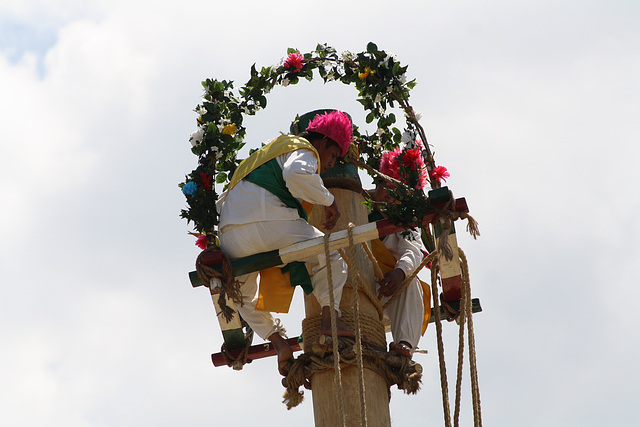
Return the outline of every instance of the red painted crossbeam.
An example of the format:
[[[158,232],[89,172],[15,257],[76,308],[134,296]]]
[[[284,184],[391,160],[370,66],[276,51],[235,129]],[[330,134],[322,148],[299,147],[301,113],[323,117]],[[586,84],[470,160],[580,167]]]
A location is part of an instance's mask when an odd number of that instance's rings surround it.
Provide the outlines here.
[[[265,343],[251,346],[248,351],[248,359],[253,360],[276,355],[277,353],[272,344],[266,341]],[[227,362],[221,353],[216,353],[211,355],[212,361],[215,367],[227,366]],[[302,349],[299,342],[299,337],[286,339],[294,352],[303,350]],[[227,351],[231,358],[235,358],[239,356],[244,349],[234,349]]]

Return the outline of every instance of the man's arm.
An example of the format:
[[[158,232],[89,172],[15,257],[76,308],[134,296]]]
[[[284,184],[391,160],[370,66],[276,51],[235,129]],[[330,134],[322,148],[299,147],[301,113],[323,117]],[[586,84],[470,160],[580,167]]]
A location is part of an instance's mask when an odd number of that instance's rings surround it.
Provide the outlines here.
[[[290,192],[295,197],[316,205],[320,205],[324,206],[326,222],[322,225],[325,229],[329,230],[333,229],[340,215],[334,196],[325,188],[320,176],[316,172],[318,168],[318,161],[314,153],[309,150],[303,149],[289,153],[283,157],[283,177]]]
[[[408,275],[412,274],[421,262],[423,257],[422,248],[419,232],[411,230],[406,238],[402,236],[402,233],[397,233],[387,236],[384,242],[385,245],[397,260],[395,269],[389,272],[381,279],[377,282],[380,286],[379,291],[383,296],[391,296],[397,291]]]

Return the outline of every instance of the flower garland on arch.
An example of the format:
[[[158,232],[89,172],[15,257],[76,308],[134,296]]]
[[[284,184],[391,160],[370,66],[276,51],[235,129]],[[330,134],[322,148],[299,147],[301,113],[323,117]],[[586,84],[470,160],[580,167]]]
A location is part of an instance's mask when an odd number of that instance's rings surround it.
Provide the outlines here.
[[[423,141],[421,153],[433,187],[438,187],[441,180],[449,175],[442,166],[436,167],[423,129],[419,123],[420,115],[413,110],[408,101],[410,91],[416,84],[415,80],[407,81],[406,71],[408,67],[402,65],[395,56],[379,49],[374,43],[368,43],[366,51],[355,54],[347,51],[339,55],[335,49],[325,44],[318,44],[314,51],[302,54],[296,49],[288,49],[286,58],[276,65],[264,67],[258,70],[254,64],[251,68],[249,81],[235,93],[233,81],[209,79],[203,80],[204,94],[194,111],[198,114],[197,129],[190,137],[193,152],[198,158],[198,165],[179,185],[187,200],[188,208],[181,211],[181,217],[193,223],[197,235],[204,234],[214,237],[219,220],[216,205],[218,197],[214,183],[227,186],[239,162],[236,154],[245,144],[244,139],[246,132],[243,122],[244,115],[254,115],[268,104],[266,96],[276,85],[286,86],[296,84],[302,79],[312,81],[315,69],[325,83],[335,81],[355,85],[359,95],[358,101],[368,113],[366,117],[367,124],[376,121],[377,131],[371,135],[362,135],[354,125],[355,156],[361,164],[366,165],[369,173],[378,169],[381,156],[384,151],[395,150],[402,141],[411,146],[417,140]],[[407,205],[402,217],[395,214],[397,223],[409,221],[419,214],[419,199]],[[406,128],[403,133],[395,125],[397,116],[392,112],[387,112],[388,107],[393,107],[397,105],[405,112]],[[424,199],[424,194],[401,189],[394,195],[402,201],[417,197]],[[203,239],[198,240],[199,247],[204,244]]]

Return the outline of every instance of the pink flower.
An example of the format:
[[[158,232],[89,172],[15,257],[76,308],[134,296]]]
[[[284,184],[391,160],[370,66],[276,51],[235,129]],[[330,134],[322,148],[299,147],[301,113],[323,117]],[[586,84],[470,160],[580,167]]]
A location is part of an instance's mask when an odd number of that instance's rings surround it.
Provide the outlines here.
[[[446,182],[446,178],[450,177],[450,175],[445,166],[437,166],[431,170],[430,175],[431,179],[436,180],[439,184],[441,180]]]
[[[207,242],[206,235],[200,235],[197,239],[195,245],[204,250],[207,246]]]
[[[404,180],[404,177],[400,177],[400,166],[403,166],[412,171],[419,172],[418,182],[416,188],[421,189],[425,188],[427,181],[427,174],[422,156],[419,149],[408,149],[402,150],[399,146],[395,150],[384,152],[382,156],[380,167],[380,172],[398,180]]]
[[[285,68],[293,68],[293,72],[298,72],[302,69],[304,57],[299,53],[297,52],[293,52],[288,55],[288,56],[284,63]]]

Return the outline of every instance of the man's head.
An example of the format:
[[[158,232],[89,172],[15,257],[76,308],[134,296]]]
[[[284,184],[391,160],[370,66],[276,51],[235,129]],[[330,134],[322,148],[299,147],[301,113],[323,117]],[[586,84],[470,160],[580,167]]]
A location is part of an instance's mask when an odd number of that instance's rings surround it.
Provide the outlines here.
[[[296,131],[301,136],[307,139],[319,151],[321,166],[321,173],[333,167],[337,158],[343,156],[347,153],[352,137],[352,126],[351,121],[348,115],[342,112],[335,110],[317,110],[305,114],[292,124],[291,129]],[[298,126],[304,126],[304,132],[299,132]],[[304,123],[308,123],[305,127]]]
[[[340,156],[344,156],[348,151],[352,137],[352,125],[348,115],[338,110],[316,115],[309,123],[306,129],[307,131],[320,133],[335,142],[341,148]]]
[[[298,135],[308,140],[316,149],[320,157],[320,163],[321,173],[325,172],[333,167],[338,157],[341,156],[342,149],[336,142],[322,134],[315,132],[304,131]]]

